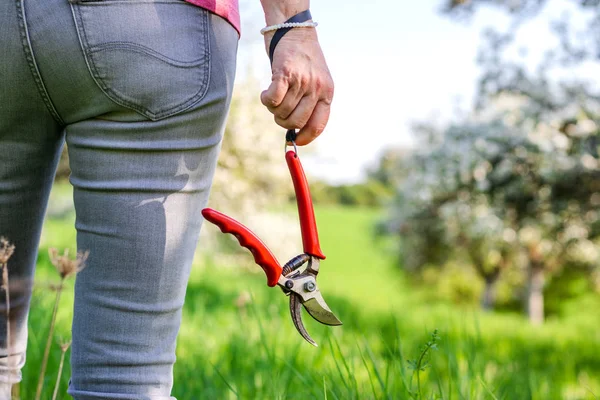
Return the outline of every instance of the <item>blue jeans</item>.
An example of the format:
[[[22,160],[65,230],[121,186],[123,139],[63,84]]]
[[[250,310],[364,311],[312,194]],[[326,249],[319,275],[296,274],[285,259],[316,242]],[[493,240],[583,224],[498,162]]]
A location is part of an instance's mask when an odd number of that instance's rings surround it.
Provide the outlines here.
[[[64,140],[68,145],[75,205],[78,249],[90,251],[87,266],[76,278],[72,338],[72,374],[69,393],[76,399],[170,399],[176,340],[189,272],[202,221],[200,211],[207,202],[232,91],[238,38],[236,30],[223,19],[179,0],[0,0],[0,234],[15,244],[16,250],[9,262],[11,305],[11,345],[6,346],[6,315],[0,316],[0,384],[5,392],[20,379],[26,351],[28,312],[40,233],[49,193]],[[6,309],[1,295],[0,311]]]

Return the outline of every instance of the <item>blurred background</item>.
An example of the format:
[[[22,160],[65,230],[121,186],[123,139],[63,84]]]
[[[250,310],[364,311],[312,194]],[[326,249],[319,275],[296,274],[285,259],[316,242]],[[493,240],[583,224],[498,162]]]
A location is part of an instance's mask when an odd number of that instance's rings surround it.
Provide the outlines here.
[[[205,224],[187,295],[178,350],[174,394],[179,398],[318,399],[600,399],[600,0],[458,0],[404,1],[312,0],[311,10],[337,87],[329,127],[316,142],[299,150],[311,184],[323,249],[328,258],[322,264],[319,287],[344,327],[321,327],[305,315],[307,329],[321,346],[315,349],[304,343],[289,321],[286,299],[275,289],[267,289],[262,271],[236,241]],[[236,88],[210,205],[240,220],[261,236],[281,260],[295,256],[301,247],[293,190],[283,156],[283,132],[259,102],[259,93],[269,85],[270,70],[260,33],[263,22],[259,1],[241,0],[242,27]],[[42,240],[23,393],[35,386],[42,344],[54,296],[48,285],[56,279],[47,255],[47,247],[76,248],[67,157],[62,158]],[[69,336],[71,294],[62,296],[58,332]],[[55,349],[51,361],[58,365],[61,352]]]

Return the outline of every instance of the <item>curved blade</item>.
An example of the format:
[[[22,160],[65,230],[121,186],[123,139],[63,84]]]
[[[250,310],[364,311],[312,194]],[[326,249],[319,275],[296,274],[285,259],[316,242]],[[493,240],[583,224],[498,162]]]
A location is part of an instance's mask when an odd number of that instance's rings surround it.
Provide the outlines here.
[[[326,325],[335,326],[342,325],[342,322],[334,315],[325,302],[320,292],[316,292],[314,298],[310,299],[302,304],[306,309],[309,314],[316,320],[321,323]]]
[[[318,347],[317,343],[312,339],[306,330],[304,326],[302,321],[301,310],[301,298],[293,292],[290,296],[290,310],[293,323],[297,330],[304,339],[308,342],[316,347]]]

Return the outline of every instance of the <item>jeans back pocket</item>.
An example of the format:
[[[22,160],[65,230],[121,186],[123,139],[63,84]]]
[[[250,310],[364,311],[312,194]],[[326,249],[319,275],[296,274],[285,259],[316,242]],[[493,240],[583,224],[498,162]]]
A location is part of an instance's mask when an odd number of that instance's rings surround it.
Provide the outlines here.
[[[210,66],[209,18],[208,11],[179,0],[70,0],[82,48],[91,74],[102,91],[116,103],[139,112],[152,120],[162,119],[192,107],[204,97],[209,86]]]

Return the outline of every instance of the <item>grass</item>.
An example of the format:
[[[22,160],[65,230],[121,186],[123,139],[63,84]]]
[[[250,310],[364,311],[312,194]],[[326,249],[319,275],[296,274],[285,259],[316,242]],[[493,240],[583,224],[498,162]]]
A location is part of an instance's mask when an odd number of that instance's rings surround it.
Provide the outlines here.
[[[321,347],[314,348],[303,341],[294,329],[288,314],[287,300],[278,289],[267,288],[263,273],[253,274],[238,268],[221,268],[208,259],[195,265],[188,288],[177,352],[174,394],[178,399],[434,399],[598,399],[600,389],[600,314],[592,309],[582,310],[567,317],[551,320],[542,327],[531,327],[521,316],[506,314],[482,314],[478,310],[432,301],[420,290],[415,290],[394,265],[394,255],[388,243],[372,240],[371,225],[380,213],[375,210],[327,207],[316,209],[322,247],[328,258],[322,263],[319,284],[329,305],[344,323],[342,327],[323,327],[305,315],[306,328]],[[29,347],[21,393],[23,399],[33,398],[54,298],[49,283],[59,281],[47,255],[47,247],[69,247],[74,255],[75,237],[72,212],[61,212],[45,224],[36,278],[37,282],[29,323]],[[72,300],[72,281],[67,281],[55,330],[57,337],[69,338]],[[60,348],[56,343],[51,353],[43,398],[51,398],[61,356]],[[64,398],[70,370],[66,361],[58,398]],[[415,375],[415,364],[426,359],[428,366]],[[435,328],[440,336],[433,347],[430,343]],[[253,263],[249,254],[246,262]],[[429,345],[426,355],[421,352]]]

